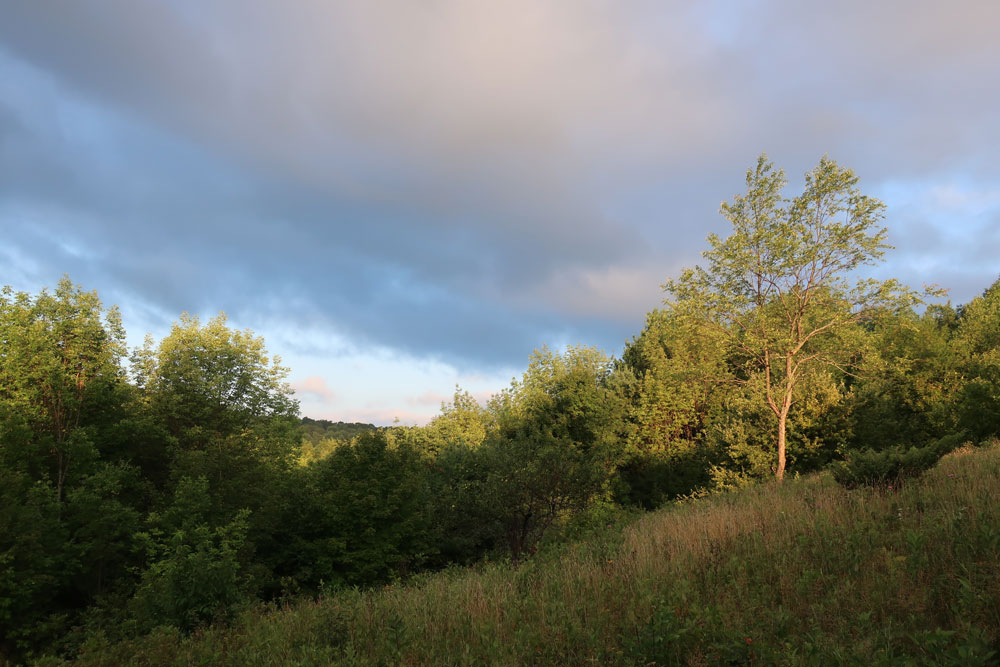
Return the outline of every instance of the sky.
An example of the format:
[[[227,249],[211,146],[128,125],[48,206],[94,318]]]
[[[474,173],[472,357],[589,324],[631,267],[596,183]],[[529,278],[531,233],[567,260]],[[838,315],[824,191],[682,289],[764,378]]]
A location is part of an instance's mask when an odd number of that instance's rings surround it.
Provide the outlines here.
[[[208,317],[225,310],[232,326],[253,329],[284,362],[304,415],[338,421],[426,423],[459,386],[483,400],[522,373],[534,348],[586,344],[617,354],[663,300],[662,283],[700,261],[707,234],[728,231],[718,205],[744,190],[744,174],[763,151],[790,176],[789,196],[824,154],[856,171],[862,191],[885,201],[891,250],[873,275],[944,286],[955,304],[973,299],[1000,276],[1000,4],[992,0],[773,1],[521,0],[175,0],[0,0],[0,283],[34,293],[65,275],[120,308],[133,345],[148,332],[161,338],[183,311]]]

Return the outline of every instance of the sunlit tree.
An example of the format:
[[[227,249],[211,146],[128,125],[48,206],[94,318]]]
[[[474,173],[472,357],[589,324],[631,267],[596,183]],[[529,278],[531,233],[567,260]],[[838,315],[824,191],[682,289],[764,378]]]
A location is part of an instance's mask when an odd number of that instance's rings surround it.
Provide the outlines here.
[[[799,397],[798,389],[808,374],[819,368],[851,366],[858,324],[917,301],[917,295],[894,280],[858,279],[856,270],[879,262],[888,247],[885,228],[880,226],[885,204],[858,191],[856,174],[825,157],[806,176],[803,194],[790,200],[781,195],[787,179],[763,154],[746,175],[747,192],[722,205],[721,212],[734,228],[725,240],[713,234],[707,238],[711,248],[703,254],[708,264],[690,269],[665,284],[668,307],[713,335],[723,335],[731,359],[740,367],[736,380],[752,386],[774,418],[776,459],[773,473],[782,480],[786,467],[786,427],[791,406]]]

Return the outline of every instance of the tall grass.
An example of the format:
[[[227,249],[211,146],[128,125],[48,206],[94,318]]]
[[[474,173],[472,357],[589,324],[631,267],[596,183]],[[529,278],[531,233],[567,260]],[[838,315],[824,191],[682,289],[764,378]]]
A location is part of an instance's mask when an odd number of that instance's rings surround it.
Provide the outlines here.
[[[622,528],[609,528],[587,540],[550,549],[517,568],[503,563],[442,572],[381,590],[340,592],[324,599],[250,609],[226,626],[207,628],[187,638],[168,628],[134,641],[112,644],[93,636],[77,658],[81,664],[212,665],[329,664],[370,665],[693,664],[995,664],[1000,631],[1000,448],[955,451],[919,480],[894,491],[863,489],[845,491],[825,475],[765,485],[678,505],[645,516]]]

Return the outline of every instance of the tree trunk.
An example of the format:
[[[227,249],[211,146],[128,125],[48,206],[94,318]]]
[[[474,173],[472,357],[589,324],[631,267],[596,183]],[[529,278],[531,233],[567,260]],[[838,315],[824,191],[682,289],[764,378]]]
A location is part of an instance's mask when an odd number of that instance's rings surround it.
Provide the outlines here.
[[[57,502],[61,505],[63,498],[63,490],[69,463],[69,455],[64,453],[61,449],[57,449]]]
[[[776,472],[776,477],[779,482],[783,480],[786,464],[786,430],[787,410],[783,410],[778,417],[778,435],[777,448],[778,462]]]
[[[785,374],[782,403],[778,415],[778,440],[777,445],[778,463],[776,471],[776,478],[779,482],[783,481],[786,464],[786,430],[787,418],[792,402],[793,392],[795,384],[794,370],[792,362],[794,351],[790,350],[785,355]]]

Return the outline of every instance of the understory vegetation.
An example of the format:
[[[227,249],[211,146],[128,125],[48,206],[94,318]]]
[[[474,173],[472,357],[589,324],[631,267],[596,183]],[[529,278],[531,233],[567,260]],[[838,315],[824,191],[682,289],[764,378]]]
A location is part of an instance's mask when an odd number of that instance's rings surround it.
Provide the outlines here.
[[[747,191],[722,208],[734,231],[727,239],[710,236],[706,263],[665,284],[668,298],[616,359],[585,345],[535,350],[523,375],[482,405],[460,389],[427,426],[387,428],[301,419],[283,368],[253,332],[231,329],[223,314],[206,322],[184,313],[166,337],[129,351],[118,311],[65,277],[52,292],[0,291],[0,662],[185,663],[586,663],[656,664],[857,662],[986,664],[998,644],[998,453],[992,444],[1000,433],[1000,280],[967,305],[935,304],[896,282],[857,279],[858,268],[878,262],[885,247],[881,203],[858,193],[854,174],[825,159],[808,175],[802,196],[783,199],[784,175],[763,158],[747,174]]]
[[[552,545],[518,568],[508,563],[487,563],[416,578],[409,583],[365,591],[347,590],[308,600],[252,606],[227,624],[205,628],[188,637],[168,626],[140,639],[110,645],[102,635],[91,636],[79,656],[80,664],[229,665],[280,664],[589,664],[996,665],[1000,623],[1000,446],[977,449],[966,447],[946,457],[923,478],[896,491],[867,487],[847,491],[824,473],[785,482],[764,484],[672,507],[586,533],[585,538]]]

